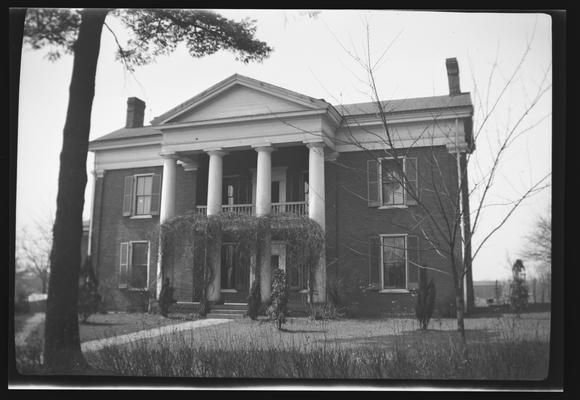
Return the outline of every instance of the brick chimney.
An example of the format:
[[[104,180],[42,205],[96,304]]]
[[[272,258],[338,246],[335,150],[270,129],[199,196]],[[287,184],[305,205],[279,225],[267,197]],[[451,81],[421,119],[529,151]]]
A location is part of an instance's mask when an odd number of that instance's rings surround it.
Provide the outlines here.
[[[446,61],[447,75],[448,73],[449,95],[457,95],[461,93],[460,86],[459,74],[459,70],[458,63],[456,58],[447,58]]]
[[[136,97],[130,97],[127,101],[126,127],[127,128],[133,128],[142,127],[144,120],[145,102]]]

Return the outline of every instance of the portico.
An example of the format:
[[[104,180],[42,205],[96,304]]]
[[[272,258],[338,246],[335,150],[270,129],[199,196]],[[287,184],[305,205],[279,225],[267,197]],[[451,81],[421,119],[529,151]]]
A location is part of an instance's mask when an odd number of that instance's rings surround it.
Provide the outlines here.
[[[287,196],[286,186],[291,186],[286,166],[272,167],[272,160],[284,163],[276,158],[278,153],[283,154],[288,147],[279,144],[275,146],[268,142],[252,145],[245,155],[253,155],[256,168],[252,170],[251,191],[248,204],[236,204],[238,197],[228,204],[223,199],[229,200],[228,194],[229,186],[224,183],[224,162],[236,155],[236,149],[217,147],[203,149],[203,153],[208,158],[207,169],[207,186],[206,205],[196,206],[197,210],[211,217],[223,212],[237,212],[263,217],[273,214],[284,213],[307,215],[325,229],[325,204],[324,169],[325,151],[329,147],[322,141],[309,140],[291,148],[298,150],[302,148],[306,150],[305,170],[301,170],[304,177],[295,187],[302,191],[305,186],[308,191],[297,194],[303,196],[301,201],[286,201],[300,199],[296,193]],[[193,167],[195,156],[175,153],[169,154],[165,153],[164,157],[163,172],[163,189],[160,207],[160,223],[164,222],[175,215],[175,196],[176,192],[175,171],[179,164],[191,171]],[[260,276],[262,301],[266,303],[270,300],[271,290],[272,257],[273,253],[271,237],[267,237],[258,243],[259,249],[254,255],[259,254],[259,259],[253,259],[257,263]],[[222,288],[222,240],[216,240],[213,244],[210,257],[214,278],[208,292],[208,300],[218,303],[222,301],[223,293],[233,291]],[[325,257],[322,256],[314,274],[314,302],[325,302]],[[157,281],[161,283],[161,262],[159,262]],[[285,269],[286,262],[284,258],[279,264]],[[276,203],[272,203],[272,192],[276,197]],[[280,248],[281,244],[277,244],[276,250]],[[253,277],[249,277],[249,282],[253,281]]]

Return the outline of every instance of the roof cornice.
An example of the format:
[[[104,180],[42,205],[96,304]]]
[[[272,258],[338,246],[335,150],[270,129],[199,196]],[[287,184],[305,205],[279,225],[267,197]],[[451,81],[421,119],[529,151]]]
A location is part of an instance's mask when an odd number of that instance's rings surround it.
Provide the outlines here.
[[[256,90],[293,102],[298,103],[312,109],[326,109],[332,106],[331,104],[319,99],[312,98],[277,86],[238,74],[235,74],[221,81],[195,96],[150,121],[152,125],[157,126],[161,125],[169,120],[178,116],[214,98],[221,93],[236,85],[244,86]]]

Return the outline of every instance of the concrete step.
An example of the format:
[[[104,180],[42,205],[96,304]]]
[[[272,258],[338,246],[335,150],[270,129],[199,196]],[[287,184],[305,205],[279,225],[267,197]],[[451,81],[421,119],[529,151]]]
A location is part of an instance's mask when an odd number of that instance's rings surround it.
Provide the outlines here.
[[[243,313],[239,313],[231,314],[233,313],[209,312],[211,313],[207,314],[206,319],[236,319],[245,317]]]

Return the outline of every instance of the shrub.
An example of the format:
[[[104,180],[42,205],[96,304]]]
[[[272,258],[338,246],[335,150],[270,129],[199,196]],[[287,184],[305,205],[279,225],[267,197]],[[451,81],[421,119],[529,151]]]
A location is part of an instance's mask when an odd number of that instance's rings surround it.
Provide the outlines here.
[[[346,312],[344,307],[337,307],[331,302],[327,303],[319,303],[309,304],[309,318],[312,320],[332,320],[341,318],[346,316]]]
[[[83,323],[87,321],[89,317],[99,311],[101,301],[101,297],[98,291],[98,283],[91,264],[91,258],[87,257],[81,271],[81,280],[79,289],[78,304],[78,313]]]
[[[528,291],[525,282],[525,276],[522,274],[525,268],[522,261],[518,259],[514,264],[512,268],[513,275],[513,279],[510,285],[510,304],[514,312],[519,315],[523,309],[527,306],[528,302]]]
[[[272,286],[271,303],[267,310],[267,314],[270,320],[274,322],[279,330],[285,322],[288,315],[288,307],[289,289],[286,272],[281,269],[276,269],[273,274],[272,281]]]
[[[168,278],[166,278],[163,283],[159,298],[159,306],[160,314],[165,317],[168,317],[170,307],[176,302],[173,296],[173,289],[171,286]]]
[[[253,281],[251,288],[250,293],[247,299],[248,305],[247,316],[251,318],[252,320],[256,320],[260,309],[261,304],[261,300],[260,283],[257,279]]]
[[[435,303],[436,291],[434,282],[432,278],[428,281],[427,269],[421,267],[419,275],[419,288],[417,294],[417,299],[415,309],[415,315],[420,324],[422,330],[426,330],[433,313]]]

